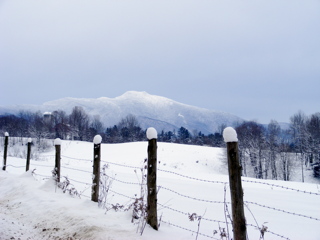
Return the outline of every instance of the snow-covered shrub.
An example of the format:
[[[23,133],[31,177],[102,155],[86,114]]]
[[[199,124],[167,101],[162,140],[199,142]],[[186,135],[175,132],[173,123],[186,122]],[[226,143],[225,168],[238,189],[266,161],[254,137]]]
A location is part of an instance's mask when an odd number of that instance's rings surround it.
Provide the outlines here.
[[[80,195],[73,185],[71,184],[69,179],[67,178],[69,177],[63,176],[64,180],[64,181],[57,183],[57,185],[61,190],[62,188],[63,193],[69,192],[68,193],[73,197],[80,197]]]
[[[99,197],[98,201],[99,207],[106,208],[107,208],[107,199],[109,191],[112,185],[112,180],[107,174],[108,165],[106,164],[104,164],[100,173],[99,192]]]

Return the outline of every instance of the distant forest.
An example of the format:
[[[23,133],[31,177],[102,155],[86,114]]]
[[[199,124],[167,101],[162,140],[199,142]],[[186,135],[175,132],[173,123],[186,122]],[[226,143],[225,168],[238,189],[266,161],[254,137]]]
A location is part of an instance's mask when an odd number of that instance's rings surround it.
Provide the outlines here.
[[[15,115],[4,115],[0,116],[0,133],[8,132],[12,137],[31,137],[40,141],[40,139],[51,139],[58,138],[68,140],[93,141],[94,135],[101,134],[103,143],[119,143],[141,141],[147,140],[146,135],[146,129],[142,129],[137,119],[134,115],[129,115],[119,120],[117,124],[113,126],[105,127],[106,124],[102,122],[99,115],[92,116],[88,115],[82,107],[75,106],[70,114],[60,110],[42,113],[40,112],[30,112],[22,111]],[[181,126],[178,130],[166,131],[158,132],[158,141],[165,142],[215,146],[224,146],[222,136],[223,127],[219,133],[205,135],[197,131],[191,131]]]
[[[319,177],[320,159],[320,113],[316,113],[309,116],[300,111],[290,118],[290,127],[285,130],[281,129],[277,121],[273,120],[266,126],[253,121],[246,121],[239,123],[235,126],[238,135],[239,143],[240,159],[244,176],[253,176],[260,179],[265,178],[289,180],[293,161],[300,162],[303,174],[303,167],[313,167],[315,176]],[[141,141],[146,141],[146,129],[142,129],[136,117],[132,115],[129,115],[119,121],[116,125],[107,127],[101,121],[99,116],[89,116],[82,107],[75,106],[70,114],[60,110],[45,113],[37,112],[30,112],[22,111],[15,115],[4,115],[0,116],[0,133],[8,132],[10,136],[19,138],[30,137],[34,138],[39,145],[42,139],[50,139],[59,138],[69,140],[92,141],[95,135],[101,134],[103,143],[119,143]],[[224,147],[225,145],[222,135],[223,130],[226,126],[221,125],[216,133],[206,135],[196,130],[189,130],[182,126],[177,130],[158,132],[158,142],[164,142],[190,144],[203,146]]]

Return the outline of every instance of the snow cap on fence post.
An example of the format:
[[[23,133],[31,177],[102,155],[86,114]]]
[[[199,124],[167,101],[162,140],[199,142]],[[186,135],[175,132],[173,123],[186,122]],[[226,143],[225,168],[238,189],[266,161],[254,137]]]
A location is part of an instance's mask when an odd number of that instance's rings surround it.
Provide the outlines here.
[[[237,133],[234,128],[230,127],[228,127],[223,130],[223,136],[224,140],[226,143],[229,142],[238,142]]]
[[[32,138],[28,138],[28,143],[31,143],[32,142]]]
[[[157,132],[155,128],[151,127],[150,126],[147,130],[146,134],[148,139],[149,140],[153,139],[157,139]]]
[[[102,140],[102,139],[101,135],[96,135],[93,140],[93,143],[96,144],[101,144]]]
[[[10,133],[6,132],[3,134],[7,137],[10,135],[8,134]]]
[[[57,145],[61,145],[61,139],[60,138],[56,138],[54,141],[54,145],[56,146]]]

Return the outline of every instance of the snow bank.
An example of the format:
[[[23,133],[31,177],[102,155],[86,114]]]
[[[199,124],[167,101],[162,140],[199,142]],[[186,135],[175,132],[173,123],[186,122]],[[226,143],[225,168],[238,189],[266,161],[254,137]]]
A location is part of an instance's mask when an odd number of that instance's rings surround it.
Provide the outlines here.
[[[153,139],[157,139],[157,132],[155,128],[151,127],[150,126],[147,130],[147,137],[149,140]]]
[[[50,175],[51,169],[47,167],[55,165],[54,150],[41,154],[43,161],[31,160],[30,170],[36,168],[35,175],[36,180],[31,176],[32,172],[24,173],[25,169],[21,168],[8,167],[6,171],[0,171],[0,239],[98,239],[163,240],[171,239],[182,240],[194,240],[196,232],[202,233],[219,239],[218,235],[212,235],[213,231],[226,226],[223,222],[225,218],[224,203],[220,201],[225,198],[227,202],[231,202],[229,193],[225,194],[224,185],[217,182],[228,182],[229,176],[221,174],[220,170],[225,168],[225,149],[177,144],[165,143],[158,142],[158,167],[165,171],[158,171],[157,177],[161,190],[158,194],[158,203],[163,205],[158,208],[158,214],[162,216],[161,225],[159,231],[155,231],[146,224],[142,237],[137,232],[137,225],[131,222],[132,218],[132,211],[115,211],[111,209],[107,212],[96,204],[90,201],[91,188],[73,179],[86,183],[92,183],[92,161],[83,161],[92,159],[92,142],[70,141],[63,141],[63,155],[71,158],[64,158],[64,163],[68,168],[62,167],[63,176],[68,176],[71,184],[78,192],[83,194],[80,198],[71,196],[55,186],[55,182]],[[306,194],[301,191],[310,191],[318,193],[319,189],[318,184],[313,184],[244,178],[243,186],[245,193],[245,200],[251,202],[250,207],[251,214],[246,207],[246,220],[248,224],[248,235],[253,239],[260,234],[259,230],[252,225],[267,226],[268,230],[265,234],[265,239],[279,240],[284,238],[270,234],[273,232],[290,239],[319,240],[320,230],[318,221],[297,215],[301,214],[315,218],[320,218],[319,195]],[[118,181],[112,181],[111,190],[124,195],[114,194],[108,194],[108,204],[115,204],[126,205],[134,202],[132,197],[139,196],[141,186],[136,172],[130,166],[139,168],[145,164],[147,142],[136,142],[121,144],[104,144],[100,154],[111,160],[106,173],[116,177]],[[188,213],[195,213],[199,216],[205,215],[199,228],[198,221],[190,221]],[[17,166],[21,165],[21,158],[9,157],[10,164]],[[168,224],[168,222],[193,231],[193,233]],[[270,209],[253,204],[254,203],[272,207]],[[300,192],[289,190],[288,188],[300,189]],[[208,239],[200,234],[198,239]],[[272,184],[286,187],[284,188],[274,187]],[[215,223],[204,218],[220,221]],[[286,213],[281,211],[296,213],[296,215]]]
[[[100,135],[96,135],[93,140],[93,143],[96,144],[101,144],[102,140],[102,137]]]
[[[225,142],[238,142],[237,134],[234,128],[230,127],[228,127],[224,129],[223,133],[223,137]]]

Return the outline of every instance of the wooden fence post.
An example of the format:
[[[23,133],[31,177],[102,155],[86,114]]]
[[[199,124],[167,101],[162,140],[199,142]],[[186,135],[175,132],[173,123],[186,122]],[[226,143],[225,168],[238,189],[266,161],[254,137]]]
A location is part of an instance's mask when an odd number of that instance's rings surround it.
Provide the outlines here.
[[[60,164],[61,160],[61,140],[60,138],[56,138],[54,141],[55,148],[56,152],[55,157],[55,165],[54,172],[56,175],[56,181],[59,182],[60,182],[60,174],[61,162]]]
[[[8,132],[5,132],[5,136],[4,149],[3,162],[3,166],[2,170],[5,171],[6,169],[7,160],[7,156],[8,140],[9,136]]]
[[[31,150],[32,139],[30,137],[28,140],[27,150],[27,154],[26,167],[26,171],[29,171],[30,162]]]
[[[147,179],[147,190],[148,194],[147,199],[147,222],[153,229],[158,230],[157,207],[157,184],[156,180],[157,170],[157,131],[153,128],[148,128],[147,132],[148,144],[148,160],[147,165],[148,163],[147,170],[148,168]]]
[[[247,238],[246,222],[244,213],[243,192],[241,180],[241,168],[239,160],[238,147],[238,143],[237,134],[235,130],[230,127],[224,128],[223,134],[224,140],[227,144],[228,169],[229,171],[229,181],[231,197],[232,209],[233,231],[233,240],[246,240]]]
[[[95,202],[98,202],[99,198],[99,192],[100,174],[100,169],[101,151],[101,144],[102,138],[100,135],[96,135],[93,140],[94,146],[94,151],[93,170],[93,176],[92,193],[91,200]]]

